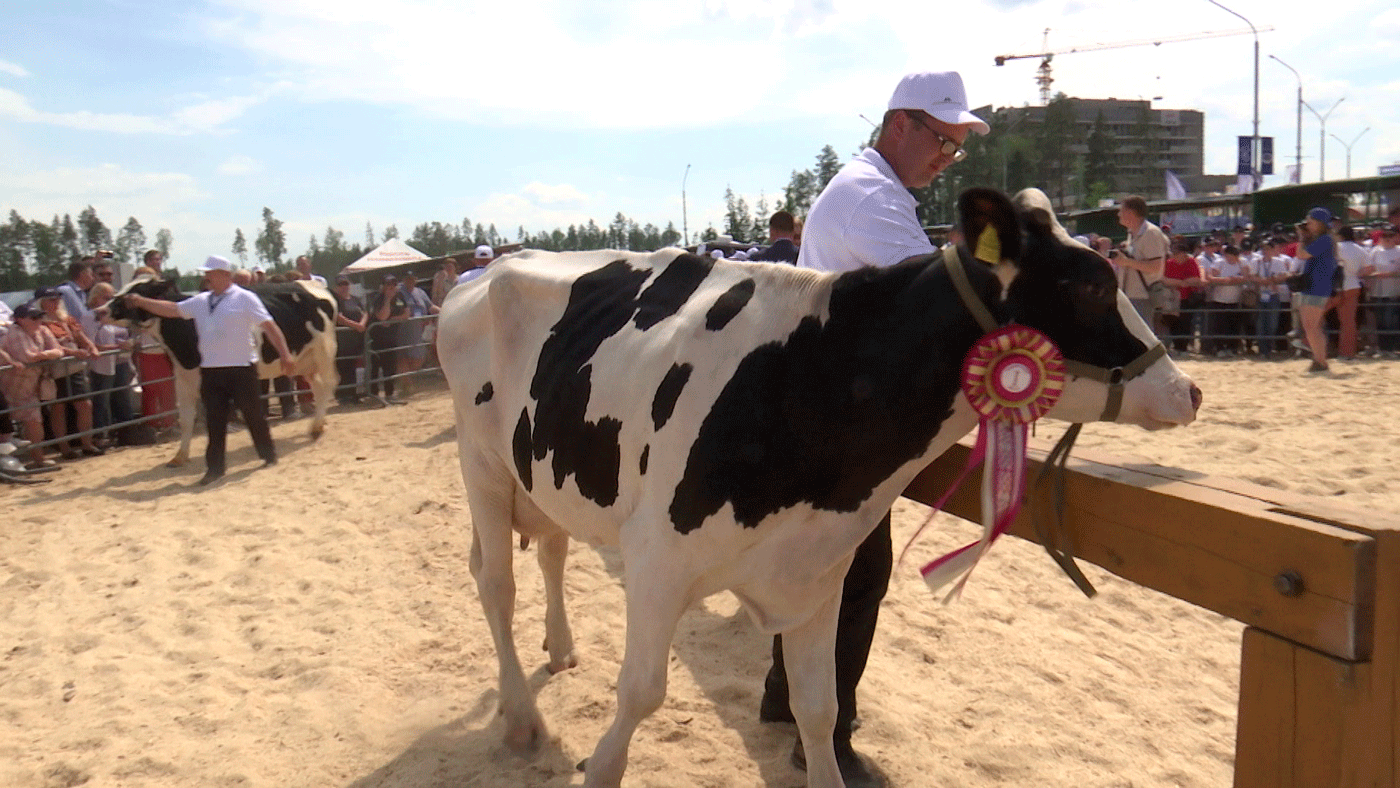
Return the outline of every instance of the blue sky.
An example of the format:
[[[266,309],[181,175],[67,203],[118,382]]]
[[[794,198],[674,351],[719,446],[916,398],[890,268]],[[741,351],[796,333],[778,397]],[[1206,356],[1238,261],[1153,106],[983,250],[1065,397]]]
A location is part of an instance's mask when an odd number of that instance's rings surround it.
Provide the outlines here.
[[[50,0],[11,7],[0,53],[0,209],[42,219],[92,206],[114,231],[134,214],[152,238],[159,227],[172,230],[177,267],[228,250],[236,227],[253,239],[265,205],[283,220],[293,252],[334,225],[352,242],[394,223],[405,236],[421,221],[494,223],[505,236],[595,220],[604,225],[619,211],[643,223],[682,225],[682,179],[691,234],[721,221],[726,187],[750,200],[779,196],[792,170],[809,167],[824,144],[848,158],[868,134],[899,75],[913,69],[954,68],[962,72],[973,105],[1017,106],[1037,102],[1034,59],[994,66],[994,55],[1041,51],[1046,27],[1050,49],[1244,28],[1242,21],[1204,0],[1168,4],[1085,0],[998,0],[955,4],[883,0],[655,1],[359,2],[352,0]],[[1353,176],[1400,161],[1400,14],[1389,0],[1338,3],[1323,16],[1315,3],[1234,0],[1225,4],[1262,28],[1261,41],[1261,134],[1275,136],[1280,165],[1293,163],[1297,80],[1267,55],[1276,54],[1300,72],[1305,99],[1321,113],[1343,98],[1327,121],[1327,175],[1344,176],[1349,141]],[[1079,97],[1155,98],[1157,107],[1205,111],[1207,172],[1233,172],[1236,135],[1250,132],[1253,88],[1252,39],[1249,35],[1063,55],[1054,61],[1055,88]],[[1304,181],[1317,180],[1318,122],[1304,109]]]

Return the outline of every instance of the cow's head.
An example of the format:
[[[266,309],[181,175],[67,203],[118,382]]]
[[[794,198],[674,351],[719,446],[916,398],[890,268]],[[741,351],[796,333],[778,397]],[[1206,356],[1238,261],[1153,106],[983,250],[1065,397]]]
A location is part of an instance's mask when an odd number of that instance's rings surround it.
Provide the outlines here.
[[[179,301],[187,297],[179,291],[175,283],[143,275],[134,279],[115,294],[108,306],[108,318],[113,322],[136,327],[150,327],[158,317],[147,311],[131,305],[125,297],[133,293],[149,298],[162,300]]]
[[[1128,377],[1121,389],[1121,406],[1107,418],[1154,429],[1191,423],[1201,402],[1201,392],[1159,347],[1161,343],[1121,292],[1110,264],[1094,251],[1070,238],[1056,219],[1047,196],[1036,188],[1020,192],[1012,202],[995,190],[973,189],[960,196],[959,209],[969,246],[981,259],[990,259],[977,245],[989,225],[997,234],[1001,263],[995,268],[1004,285],[1003,306],[1014,322],[1041,330],[1055,342],[1067,361],[1073,361],[1062,398],[1047,415],[1061,420],[1080,422],[1101,420],[1110,401],[1110,379]]]

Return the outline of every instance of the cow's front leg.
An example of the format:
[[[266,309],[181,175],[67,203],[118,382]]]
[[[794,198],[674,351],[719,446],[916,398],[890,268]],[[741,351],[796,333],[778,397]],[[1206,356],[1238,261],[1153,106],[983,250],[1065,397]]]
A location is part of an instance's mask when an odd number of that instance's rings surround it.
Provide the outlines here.
[[[806,758],[809,788],[842,788],[845,784],[840,773],[833,744],[833,735],[838,709],[835,669],[835,648],[842,587],[839,583],[829,590],[827,599],[805,623],[782,634],[783,655],[790,688],[789,704],[797,723]]]
[[[548,669],[551,674],[575,667],[577,663],[567,614],[563,579],[569,544],[569,535],[561,529],[555,533],[543,536],[539,542],[537,560],[542,573],[546,598],[546,635],[544,646],[550,657]]]
[[[323,353],[315,362],[315,370],[308,377],[314,401],[314,417],[309,429],[310,436],[317,440],[324,432],[328,408],[339,380],[334,357]]]
[[[546,729],[520,663],[513,637],[513,617],[516,591],[513,574],[511,501],[514,483],[501,473],[499,485],[477,484],[467,472],[468,463],[464,456],[462,463],[473,525],[473,536],[469,567],[476,581],[479,596],[493,639],[498,660],[500,704],[505,723],[505,743],[511,750],[522,753],[533,752],[545,739]]]
[[[654,556],[652,562],[634,570],[633,558],[646,559],[640,556],[624,556],[627,615],[626,648],[617,684],[618,709],[612,725],[601,739],[586,764],[585,788],[618,788],[625,770],[630,741],[639,723],[659,708],[665,698],[670,647],[678,620],[685,606],[690,582],[660,564],[662,556]]]

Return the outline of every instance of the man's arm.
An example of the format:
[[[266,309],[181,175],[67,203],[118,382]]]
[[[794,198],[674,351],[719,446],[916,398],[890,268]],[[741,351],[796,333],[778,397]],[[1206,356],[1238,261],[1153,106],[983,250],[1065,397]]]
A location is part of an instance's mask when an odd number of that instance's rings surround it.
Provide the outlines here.
[[[285,337],[273,319],[268,319],[259,324],[265,336],[271,341],[281,360],[283,372],[288,376],[295,375],[295,364],[286,342]]]
[[[149,298],[135,293],[124,296],[130,304],[162,317],[183,319],[184,315],[179,310],[178,305],[174,302]]]

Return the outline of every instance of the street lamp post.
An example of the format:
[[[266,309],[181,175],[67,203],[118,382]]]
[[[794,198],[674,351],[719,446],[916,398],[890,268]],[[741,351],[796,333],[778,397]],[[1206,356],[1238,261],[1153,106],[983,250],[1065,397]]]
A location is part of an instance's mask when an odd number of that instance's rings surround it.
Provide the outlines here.
[[[1293,72],[1298,81],[1296,114],[1296,157],[1295,162],[1297,183],[1302,183],[1301,158],[1302,140],[1301,129],[1303,101],[1301,77],[1294,68],[1271,53],[1270,57]]]
[[[1369,126],[1361,132],[1349,143],[1345,141],[1333,134],[1332,137],[1342,143],[1347,152],[1347,178],[1351,178],[1351,150],[1353,145],[1366,133],[1371,130]]]
[[[683,246],[689,246],[688,233],[688,225],[686,207],[686,195],[685,186],[688,173],[691,166],[688,162],[684,173],[681,187],[683,215]]]
[[[1251,146],[1251,165],[1252,183],[1254,190],[1258,190],[1261,184],[1262,178],[1260,171],[1260,148],[1261,142],[1259,134],[1259,48],[1258,31],[1249,19],[1214,0],[1207,0],[1213,4],[1245,21],[1249,26],[1253,34],[1254,40],[1254,49],[1253,60],[1254,68],[1253,113],[1253,134]]]
[[[1319,165],[1320,171],[1319,181],[1325,181],[1325,138],[1326,134],[1325,129],[1326,121],[1341,102],[1345,100],[1345,96],[1342,96],[1325,114],[1321,114],[1304,101],[1304,106],[1308,108],[1318,118],[1320,125],[1319,137],[1320,141]]]

